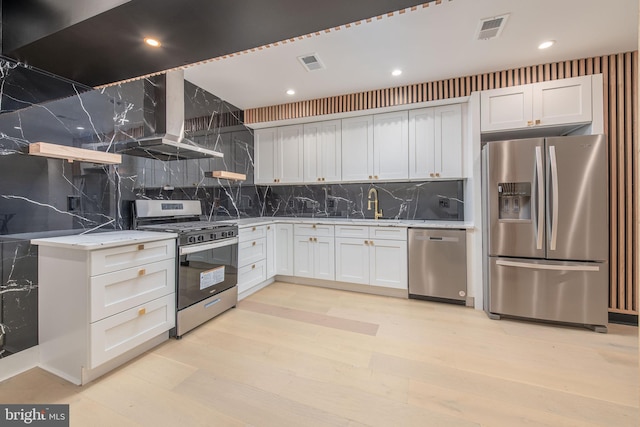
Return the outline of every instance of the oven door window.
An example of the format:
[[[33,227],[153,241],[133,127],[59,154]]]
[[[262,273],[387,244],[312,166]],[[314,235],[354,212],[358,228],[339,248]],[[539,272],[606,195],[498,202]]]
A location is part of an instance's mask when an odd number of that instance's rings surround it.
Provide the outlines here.
[[[220,292],[237,285],[237,244],[210,249],[179,256],[178,295],[178,309],[182,309]]]

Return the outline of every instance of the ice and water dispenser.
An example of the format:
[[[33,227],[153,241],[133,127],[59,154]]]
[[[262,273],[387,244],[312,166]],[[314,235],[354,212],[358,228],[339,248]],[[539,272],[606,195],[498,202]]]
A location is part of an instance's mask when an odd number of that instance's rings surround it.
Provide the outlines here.
[[[499,220],[514,220],[531,221],[531,182],[509,182],[507,183],[498,183],[498,190],[499,214]]]

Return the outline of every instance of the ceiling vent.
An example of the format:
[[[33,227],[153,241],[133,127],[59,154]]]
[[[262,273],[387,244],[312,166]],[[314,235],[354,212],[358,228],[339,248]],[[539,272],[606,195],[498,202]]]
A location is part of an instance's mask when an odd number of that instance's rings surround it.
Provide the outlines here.
[[[509,15],[508,13],[504,15],[483,19],[482,19],[479,24],[476,37],[477,40],[487,40],[491,39],[496,38],[500,35],[504,28]]]
[[[297,58],[304,67],[308,71],[314,71],[326,68],[317,54],[313,52],[313,54],[304,55]]]

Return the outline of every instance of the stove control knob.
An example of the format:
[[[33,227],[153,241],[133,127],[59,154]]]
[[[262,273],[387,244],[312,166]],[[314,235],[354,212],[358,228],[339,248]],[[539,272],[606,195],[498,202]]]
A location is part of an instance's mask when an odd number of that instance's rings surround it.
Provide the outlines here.
[[[197,241],[199,242],[203,242],[204,240],[204,235],[198,235],[197,237]]]
[[[189,236],[187,240],[188,243],[195,243],[196,241],[196,240],[195,236]]]

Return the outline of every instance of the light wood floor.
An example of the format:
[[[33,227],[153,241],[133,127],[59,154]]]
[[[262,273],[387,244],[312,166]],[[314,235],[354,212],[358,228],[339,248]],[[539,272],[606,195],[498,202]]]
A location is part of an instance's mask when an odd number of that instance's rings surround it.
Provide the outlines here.
[[[596,426],[639,426],[638,329],[632,326],[610,325],[609,334],[598,334],[588,330],[506,320],[490,321],[484,313],[460,306],[381,297],[277,282],[244,300],[235,308],[186,335],[181,341],[171,340],[108,375],[80,388],[37,368],[0,383],[0,403],[70,403],[71,426],[334,426]]]

